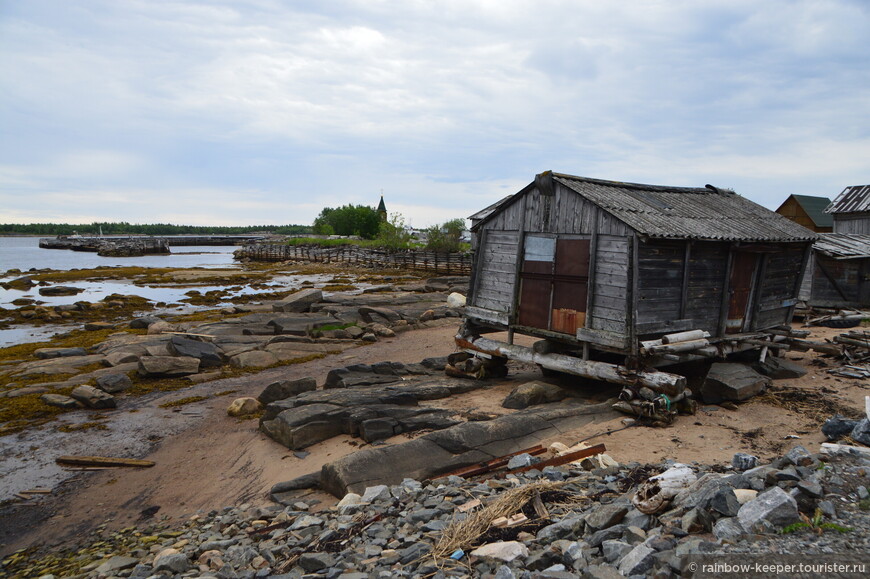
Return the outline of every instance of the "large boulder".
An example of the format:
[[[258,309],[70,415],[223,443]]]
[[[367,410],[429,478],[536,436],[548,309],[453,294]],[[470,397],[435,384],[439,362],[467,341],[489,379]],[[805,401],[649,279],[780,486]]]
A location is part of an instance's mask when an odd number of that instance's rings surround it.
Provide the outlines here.
[[[96,383],[98,388],[103,391],[112,394],[118,393],[126,390],[132,386],[132,382],[126,374],[114,373],[109,374],[104,374],[96,377]]]
[[[700,393],[705,403],[718,403],[724,401],[742,401],[763,392],[769,385],[770,379],[758,373],[748,366],[740,363],[713,363],[700,389]]]
[[[295,380],[285,380],[274,382],[268,385],[257,398],[259,402],[265,405],[279,400],[283,400],[305,392],[316,390],[316,379],[309,377]]]
[[[220,367],[223,363],[223,359],[222,352],[214,344],[193,339],[178,335],[174,335],[169,339],[168,348],[171,353],[177,356],[186,356],[199,359],[201,368]]]
[[[99,409],[103,409],[116,408],[117,404],[114,397],[103,391],[88,385],[80,385],[71,392],[71,397],[80,402],[88,408]]]
[[[298,291],[286,297],[272,305],[273,311],[280,312],[307,312],[311,310],[311,305],[322,301],[323,297],[322,291],[318,289],[311,288]]]
[[[138,371],[141,376],[148,377],[177,377],[195,374],[199,371],[200,362],[197,358],[189,357],[161,356],[144,356],[139,359],[138,366]]]
[[[368,323],[382,323],[393,324],[402,319],[402,316],[397,312],[391,309],[381,307],[361,306],[358,311],[361,318]]]

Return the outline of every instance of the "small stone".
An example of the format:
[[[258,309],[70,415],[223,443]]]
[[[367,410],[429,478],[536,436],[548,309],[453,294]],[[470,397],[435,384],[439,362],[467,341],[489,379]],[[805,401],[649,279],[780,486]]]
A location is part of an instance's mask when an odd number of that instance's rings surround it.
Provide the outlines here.
[[[378,501],[389,500],[391,496],[389,489],[386,485],[378,485],[366,488],[361,498],[362,503],[370,503]]]
[[[472,556],[497,559],[502,561],[509,562],[519,557],[528,557],[529,553],[528,549],[525,544],[515,541],[508,541],[506,542],[499,542],[487,544],[480,547],[471,552]]]
[[[803,492],[803,493],[812,498],[820,498],[824,495],[824,491],[819,483],[811,480],[803,480],[798,483],[797,488]]]
[[[655,561],[655,550],[643,544],[639,544],[623,557],[618,566],[619,572],[626,576],[644,574],[651,569]]]
[[[736,453],[732,458],[731,464],[734,469],[743,472],[755,468],[758,463],[758,459],[756,456],[744,453]]]
[[[357,505],[363,503],[361,495],[354,493],[347,493],[337,504],[338,507],[344,507],[350,505]]]
[[[155,572],[168,571],[172,573],[182,573],[190,569],[191,565],[186,555],[173,548],[168,548],[159,552],[155,557],[153,564],[153,568]]]
[[[624,504],[612,504],[601,505],[589,514],[586,515],[586,524],[591,528],[596,530],[608,528],[620,522],[628,511],[628,506]]]
[[[298,561],[298,565],[308,572],[316,572],[335,565],[335,557],[329,553],[321,552],[316,552],[310,553],[306,552],[301,555]]]
[[[533,457],[527,453],[523,453],[512,457],[509,461],[507,465],[508,470],[518,469],[524,467],[533,465]]]
[[[746,533],[740,524],[736,517],[725,517],[716,522],[713,528],[713,533],[716,538],[720,540],[735,540]]]
[[[785,458],[793,464],[797,466],[810,466],[814,461],[808,450],[801,445],[797,445],[785,454]]]
[[[261,410],[262,406],[257,399],[250,397],[241,397],[243,398],[238,398],[231,403],[227,410],[227,414],[230,416],[237,417],[255,414]]]
[[[796,501],[788,494],[779,487],[772,487],[771,489],[759,495],[753,500],[741,506],[737,516],[742,527],[748,531],[755,532],[764,532],[777,531],[783,527],[799,520],[799,515]]]
[[[602,543],[601,548],[602,554],[605,560],[609,563],[614,563],[620,559],[633,549],[632,545],[623,541],[613,539],[615,540],[607,540]]]
[[[864,418],[857,423],[851,432],[850,437],[855,441],[866,446],[870,446],[870,419]]]
[[[836,441],[851,433],[860,420],[848,419],[839,414],[835,414],[834,416],[825,421],[821,428],[822,432],[829,441]]]

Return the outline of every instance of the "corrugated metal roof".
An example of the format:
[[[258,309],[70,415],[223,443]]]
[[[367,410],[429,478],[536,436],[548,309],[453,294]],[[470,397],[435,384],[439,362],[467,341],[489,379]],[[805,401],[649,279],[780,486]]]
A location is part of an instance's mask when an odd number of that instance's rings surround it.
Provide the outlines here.
[[[836,259],[870,258],[870,235],[858,234],[823,233],[813,246],[814,250]]]
[[[813,222],[816,227],[833,227],[833,217],[824,211],[831,205],[831,201],[828,197],[800,195],[791,195],[804,210]]]
[[[826,213],[849,213],[870,211],[870,185],[847,186],[825,210]]]
[[[795,241],[816,239],[818,235],[780,215],[742,197],[732,191],[713,187],[695,188],[659,186],[599,180],[554,173],[554,179],[612,214],[640,233],[651,237],[685,239],[701,239],[731,241]]]

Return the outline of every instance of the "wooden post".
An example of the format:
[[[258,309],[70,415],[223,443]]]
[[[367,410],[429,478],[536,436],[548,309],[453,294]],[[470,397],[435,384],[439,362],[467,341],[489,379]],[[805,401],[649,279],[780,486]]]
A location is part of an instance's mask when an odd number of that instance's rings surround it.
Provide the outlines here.
[[[725,336],[725,332],[730,302],[730,278],[733,265],[735,245],[733,243],[729,244],[723,284],[723,291],[720,306],[720,315],[717,336]]]

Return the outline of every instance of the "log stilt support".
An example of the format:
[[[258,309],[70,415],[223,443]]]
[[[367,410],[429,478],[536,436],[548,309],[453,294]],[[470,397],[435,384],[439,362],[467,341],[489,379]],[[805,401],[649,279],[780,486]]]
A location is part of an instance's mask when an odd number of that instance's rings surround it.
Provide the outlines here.
[[[462,336],[456,336],[456,342],[459,347],[492,355],[529,363],[537,364],[547,369],[593,379],[631,386],[645,386],[655,391],[676,397],[686,388],[686,377],[657,371],[630,371],[624,366],[582,359],[562,354],[551,353],[545,354],[536,352],[531,348],[506,343],[485,338],[480,338],[469,340]]]

